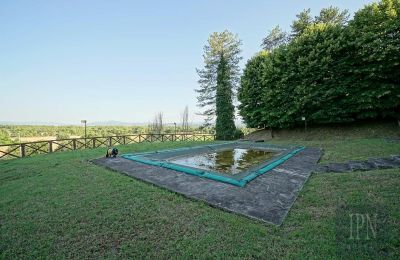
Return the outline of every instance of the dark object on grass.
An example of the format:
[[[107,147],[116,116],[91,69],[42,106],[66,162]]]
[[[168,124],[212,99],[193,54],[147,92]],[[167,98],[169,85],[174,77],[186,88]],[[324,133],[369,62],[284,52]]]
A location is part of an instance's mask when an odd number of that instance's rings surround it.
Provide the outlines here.
[[[350,161],[342,163],[331,163],[323,165],[318,165],[313,171],[317,173],[332,172],[336,172],[343,173],[341,172],[360,171],[366,171],[378,169],[383,169],[400,168],[400,155],[392,155],[391,158],[370,158],[364,161]]]
[[[107,158],[111,157],[116,158],[116,157],[118,154],[118,149],[116,148],[109,148],[107,151],[106,156]]]

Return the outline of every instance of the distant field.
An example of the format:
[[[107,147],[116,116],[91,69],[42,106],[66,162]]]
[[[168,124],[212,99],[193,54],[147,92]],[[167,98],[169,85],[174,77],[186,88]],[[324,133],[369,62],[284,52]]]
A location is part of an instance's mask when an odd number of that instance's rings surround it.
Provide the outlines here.
[[[4,125],[0,125],[0,144],[5,144],[15,142],[30,142],[46,140],[76,138],[85,136],[84,127],[82,126],[38,126]],[[87,126],[87,137],[110,136],[121,135],[144,134],[150,133],[149,126]],[[176,128],[168,125],[163,128],[162,133],[169,134],[177,132],[178,133],[186,133],[211,134],[215,132],[212,128],[201,128],[192,126],[184,131],[178,124]],[[244,128],[245,133],[249,131]]]
[[[33,137],[24,137],[16,138],[15,141],[24,142],[31,142],[40,141],[53,140],[57,139],[57,136],[37,136]]]

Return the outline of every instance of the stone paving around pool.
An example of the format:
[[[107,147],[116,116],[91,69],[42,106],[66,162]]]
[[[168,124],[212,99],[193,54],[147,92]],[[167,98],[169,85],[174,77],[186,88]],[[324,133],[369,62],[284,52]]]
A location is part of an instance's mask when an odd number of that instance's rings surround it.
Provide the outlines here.
[[[360,161],[350,161],[342,163],[333,163],[318,165],[314,170],[315,173],[325,173],[334,172],[338,173],[358,171],[368,171],[372,170],[383,169],[400,168],[400,155],[393,155],[389,158],[369,158],[368,160]]]
[[[321,156],[321,150],[317,148],[306,148],[285,162],[266,173],[258,177],[249,183],[244,187],[238,187],[233,185],[191,175],[160,167],[148,165],[122,158],[102,158],[91,160],[94,164],[108,168],[167,189],[178,193],[190,198],[203,201],[213,206],[252,218],[271,223],[277,225],[281,225],[283,221],[297,197],[304,184],[307,180]]]

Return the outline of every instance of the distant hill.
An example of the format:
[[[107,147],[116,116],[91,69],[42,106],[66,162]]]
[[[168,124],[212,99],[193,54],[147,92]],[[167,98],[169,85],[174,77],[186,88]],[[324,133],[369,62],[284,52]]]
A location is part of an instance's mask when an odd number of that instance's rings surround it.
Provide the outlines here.
[[[79,123],[61,123],[42,121],[0,121],[0,125],[21,125],[44,126],[81,126],[82,124],[78,122]],[[90,121],[86,124],[89,126],[146,126],[150,123],[148,122],[128,122],[113,120],[110,120],[106,121],[100,121],[90,122]],[[240,119],[236,119],[235,123],[237,127],[243,127],[245,126]],[[200,126],[204,123],[202,122],[189,122],[190,127],[191,126],[196,126],[194,127]],[[174,123],[172,122],[167,122],[163,124],[166,125],[174,125]],[[180,121],[176,121],[178,127],[181,123]]]
[[[41,126],[82,126],[82,124],[80,123],[76,123],[72,124],[64,123],[49,122],[41,121],[25,121],[21,122],[15,121],[0,121],[0,125],[20,125]],[[108,120],[110,121],[100,121],[90,122],[90,121],[86,124],[89,126],[146,126],[150,123],[148,122],[128,122],[112,120]],[[199,126],[203,123],[195,122],[191,122],[193,123],[188,123],[192,126]],[[169,126],[175,124],[172,122],[167,122],[163,124]],[[180,125],[180,122],[177,122],[177,125]]]
[[[58,126],[75,125],[79,125],[77,124],[73,124],[59,123],[51,122],[33,121],[25,121],[21,122],[15,121],[0,121],[0,125],[29,125],[38,126],[43,125],[54,126]]]
[[[111,120],[107,121],[104,121],[90,122],[89,121],[87,125],[90,126],[140,126],[147,125],[147,123],[143,123],[127,122]]]
[[[0,121],[0,125],[23,125],[42,126],[40,125],[47,126],[73,126],[77,125],[81,126],[83,124],[79,123],[73,123],[75,124],[67,123],[46,122],[44,121],[25,121],[21,122],[15,121]],[[119,121],[112,120],[108,121],[88,122],[87,126],[138,126],[147,125],[147,123],[136,123],[132,122],[132,123],[120,121]]]

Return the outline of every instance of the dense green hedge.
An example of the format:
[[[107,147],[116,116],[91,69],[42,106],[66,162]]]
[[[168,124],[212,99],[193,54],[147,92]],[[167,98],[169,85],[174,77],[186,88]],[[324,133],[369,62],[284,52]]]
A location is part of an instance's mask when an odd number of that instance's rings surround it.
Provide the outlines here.
[[[271,52],[263,51],[248,61],[244,70],[238,92],[240,113],[248,127],[259,127],[263,126],[283,128],[292,126],[301,123],[301,117],[305,116],[310,123],[328,123],[345,122],[368,119],[400,116],[400,0],[388,0],[369,5],[358,11],[347,25],[322,23],[313,23],[305,29],[302,34],[290,40],[288,44],[275,49]]]

